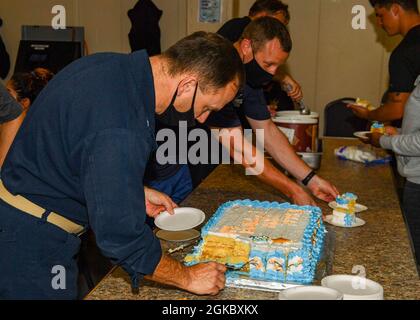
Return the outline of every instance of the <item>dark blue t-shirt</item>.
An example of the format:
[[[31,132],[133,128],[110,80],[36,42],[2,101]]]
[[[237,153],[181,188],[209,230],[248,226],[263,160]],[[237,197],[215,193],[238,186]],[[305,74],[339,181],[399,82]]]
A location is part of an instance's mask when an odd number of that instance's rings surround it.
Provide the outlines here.
[[[71,64],[58,74],[41,93],[31,108],[12,146],[2,170],[2,179],[9,192],[21,195],[52,212],[56,212],[77,223],[90,226],[94,231],[98,245],[103,254],[122,267],[135,279],[140,274],[152,274],[161,258],[160,242],[146,223],[146,216],[143,180],[147,161],[155,146],[154,128],[155,118],[155,98],[152,72],[148,56],[144,50],[129,55],[117,54],[98,54],[83,58]]]
[[[414,89],[415,85],[414,85],[417,78],[420,73],[420,25],[411,29],[391,55],[389,63],[390,83],[388,91],[389,93],[400,92],[411,93]]]
[[[241,37],[245,29],[251,22],[252,21],[250,17],[246,16],[246,17],[239,18],[235,18],[228,21],[216,32],[221,35],[233,43],[237,42]]]

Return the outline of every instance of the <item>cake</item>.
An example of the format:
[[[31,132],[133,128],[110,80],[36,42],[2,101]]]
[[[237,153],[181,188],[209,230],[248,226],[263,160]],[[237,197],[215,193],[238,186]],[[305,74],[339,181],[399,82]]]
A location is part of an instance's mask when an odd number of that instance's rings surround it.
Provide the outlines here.
[[[243,268],[239,271],[227,272],[227,279],[242,276],[247,276],[251,279],[303,284],[309,284],[313,282],[317,266],[321,256],[326,231],[323,223],[321,210],[316,207],[264,202],[245,200],[239,200],[223,204],[202,230],[202,240],[190,255],[185,258],[185,263],[189,265],[213,261],[237,268]]]
[[[337,208],[333,211],[333,215],[332,222],[336,224],[340,224],[349,227],[353,226],[356,222],[356,205],[358,197],[351,193],[346,193],[341,196],[338,196],[336,200]]]
[[[376,121],[372,124],[371,129],[371,133],[376,133],[385,134],[385,127],[383,123],[377,122]]]
[[[368,100],[357,98],[356,103],[355,101],[355,105],[356,105],[366,108],[370,111],[372,111],[376,109],[376,107],[371,104]]]

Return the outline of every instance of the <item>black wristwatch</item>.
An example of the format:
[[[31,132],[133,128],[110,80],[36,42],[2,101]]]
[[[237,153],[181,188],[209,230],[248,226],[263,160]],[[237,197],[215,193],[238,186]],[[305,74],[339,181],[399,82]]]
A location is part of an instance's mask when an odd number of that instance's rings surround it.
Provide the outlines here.
[[[302,183],[304,186],[308,186],[309,182],[316,176],[316,172],[315,171],[311,171],[308,175],[303,181],[302,179]]]

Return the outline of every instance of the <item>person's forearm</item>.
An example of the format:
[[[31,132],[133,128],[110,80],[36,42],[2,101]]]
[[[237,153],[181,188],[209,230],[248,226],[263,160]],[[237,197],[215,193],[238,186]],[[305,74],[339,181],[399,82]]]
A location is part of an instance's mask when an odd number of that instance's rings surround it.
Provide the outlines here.
[[[181,289],[187,290],[190,282],[189,275],[187,268],[179,262],[174,259],[170,258],[169,256],[163,255],[157,267],[152,275],[145,276],[145,279],[151,280],[159,283],[174,286]]]
[[[387,97],[387,101],[379,109],[373,110],[368,113],[368,120],[375,121],[386,122],[398,120],[402,119],[404,114],[405,105],[409,97],[410,93],[389,93]]]
[[[273,187],[289,198],[293,198],[293,195],[299,192],[301,192],[301,188],[297,184],[276,168],[274,166],[268,159],[265,159],[263,173],[257,176],[257,178],[266,184]],[[246,164],[243,165],[246,166]]]
[[[286,136],[279,130],[275,124],[271,122],[271,123],[265,131],[265,148],[267,151],[274,159],[279,164],[297,179],[301,181],[312,171],[305,162],[298,156],[296,152],[290,144]]]
[[[260,180],[278,190],[285,195],[290,198],[297,192],[301,191],[301,188],[284,174],[276,168],[273,165],[268,159],[265,159],[263,154],[253,144],[243,137],[241,128],[232,128],[229,133],[233,136],[235,132],[236,139],[240,140],[241,144],[235,143],[234,139],[219,139],[223,147],[228,150],[232,159],[238,164],[242,164],[248,171],[252,173]],[[263,161],[263,168],[261,165],[258,161]]]
[[[381,137],[380,142],[381,146],[385,149],[393,150],[397,155],[411,157],[420,157],[420,132],[411,134],[392,136],[385,136]]]
[[[388,103],[375,110],[370,111],[369,114],[369,120],[373,121],[386,122],[394,121],[402,119],[404,111],[404,110],[397,106],[391,103]]]

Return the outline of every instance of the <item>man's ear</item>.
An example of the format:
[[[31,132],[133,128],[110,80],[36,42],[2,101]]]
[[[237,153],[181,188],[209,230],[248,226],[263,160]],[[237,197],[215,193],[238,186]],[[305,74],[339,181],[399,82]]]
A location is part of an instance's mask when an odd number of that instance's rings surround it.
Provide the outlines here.
[[[196,77],[192,76],[188,76],[181,80],[178,87],[178,96],[182,96],[184,94],[189,94],[190,92],[194,92],[196,87],[198,83]]]
[[[391,14],[395,17],[399,15],[401,11],[401,9],[400,5],[399,5],[395,3],[391,5],[390,10]]]
[[[251,40],[247,39],[243,39],[240,44],[240,48],[242,53],[243,59],[243,63],[247,63],[253,55],[252,54],[253,50],[252,49],[252,44]]]

